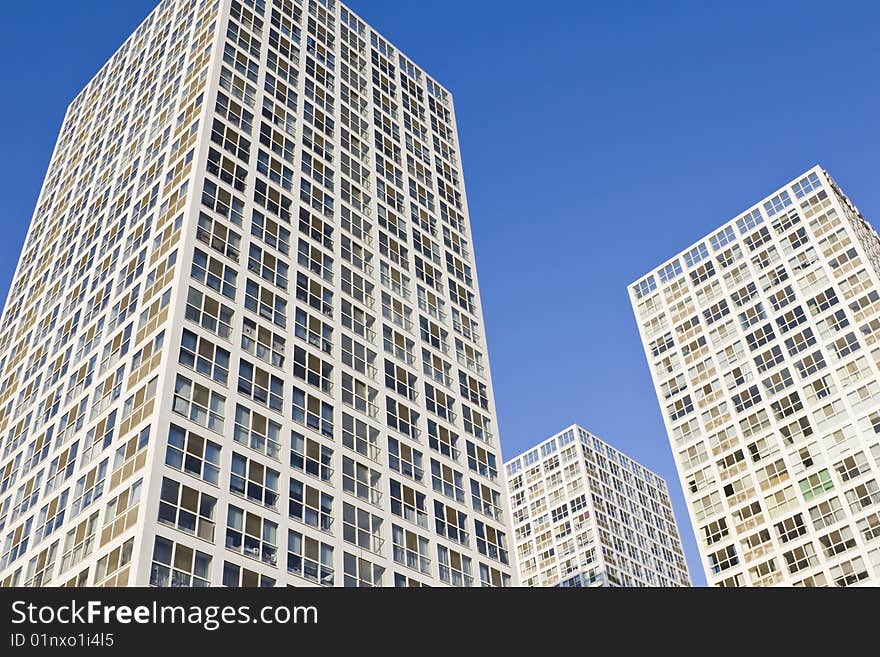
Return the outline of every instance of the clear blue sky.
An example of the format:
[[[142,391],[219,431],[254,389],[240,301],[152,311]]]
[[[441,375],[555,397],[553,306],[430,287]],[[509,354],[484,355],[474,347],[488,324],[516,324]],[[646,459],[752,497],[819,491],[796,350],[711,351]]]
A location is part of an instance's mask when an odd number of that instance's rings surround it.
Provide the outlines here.
[[[347,4],[454,92],[504,454],[508,458],[576,421],[668,479],[695,583],[705,581],[626,291],[628,283],[817,162],[827,168],[868,218],[880,222],[879,52],[880,4],[873,2],[639,2],[419,0],[352,0]],[[6,294],[66,105],[153,7],[155,0],[7,2],[0,31],[1,124],[6,127],[0,173],[0,231],[0,299]]]

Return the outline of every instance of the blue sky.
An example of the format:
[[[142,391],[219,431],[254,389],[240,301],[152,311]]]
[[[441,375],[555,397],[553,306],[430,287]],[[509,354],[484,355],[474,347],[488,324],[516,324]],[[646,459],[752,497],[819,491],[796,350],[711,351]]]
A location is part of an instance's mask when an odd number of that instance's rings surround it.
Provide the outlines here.
[[[695,583],[705,581],[625,287],[636,278],[817,162],[826,168],[870,220],[880,217],[880,163],[879,4],[870,2],[647,2],[602,3],[448,0],[350,0],[352,8],[454,93],[502,441],[507,459],[576,421],[668,479]],[[0,299],[6,295],[66,105],[153,7],[154,0],[9,2],[0,31],[1,125],[7,125],[0,171],[0,232]]]

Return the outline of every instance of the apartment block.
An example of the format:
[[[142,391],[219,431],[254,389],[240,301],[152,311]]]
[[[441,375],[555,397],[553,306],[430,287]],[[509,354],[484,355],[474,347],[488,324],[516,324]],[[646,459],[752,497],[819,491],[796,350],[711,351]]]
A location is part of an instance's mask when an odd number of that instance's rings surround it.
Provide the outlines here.
[[[663,479],[579,426],[574,425],[506,463],[508,487],[514,523],[514,538],[520,581],[524,586],[545,587],[667,587],[690,586],[690,579],[666,483]]]
[[[500,449],[452,94],[346,7],[334,0],[163,0],[92,79],[67,109],[0,322],[0,584],[7,586],[507,586],[513,573],[508,552],[509,512],[499,472]]]
[[[880,350],[880,238],[827,172],[816,165],[630,286],[631,299],[710,586],[842,586],[880,584]]]

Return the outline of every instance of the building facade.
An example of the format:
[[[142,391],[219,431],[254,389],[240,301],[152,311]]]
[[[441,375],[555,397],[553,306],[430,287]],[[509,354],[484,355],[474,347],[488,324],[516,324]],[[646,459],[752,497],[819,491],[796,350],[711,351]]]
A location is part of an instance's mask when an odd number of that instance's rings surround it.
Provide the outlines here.
[[[630,295],[710,586],[844,586],[880,583],[880,382],[880,238],[824,170],[817,165],[645,276],[630,288]]]
[[[3,585],[326,586],[510,585],[513,575],[508,553],[509,513],[498,468],[500,450],[452,99],[450,93],[345,7],[334,0],[163,0],[68,107],[0,323],[0,581]]]
[[[508,490],[514,522],[516,554],[521,585],[535,587],[690,586],[690,579],[666,483],[663,479],[576,424],[506,463]]]

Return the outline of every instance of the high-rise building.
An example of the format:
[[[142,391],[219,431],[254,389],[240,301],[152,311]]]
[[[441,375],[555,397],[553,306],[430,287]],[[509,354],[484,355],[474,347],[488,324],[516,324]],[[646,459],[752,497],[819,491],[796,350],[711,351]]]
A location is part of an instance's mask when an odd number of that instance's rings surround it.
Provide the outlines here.
[[[648,274],[630,288],[632,303],[710,585],[729,586],[880,584],[880,343],[880,238],[827,173],[817,165]]]
[[[508,553],[509,513],[498,468],[500,451],[452,100],[450,93],[344,6],[334,0],[163,0],[69,106],[6,303],[0,333],[0,581],[5,585],[340,586],[509,585],[512,573]]]
[[[521,585],[535,587],[690,586],[690,579],[666,483],[662,478],[579,426],[574,425],[506,463],[508,491],[514,522],[516,557]]]

